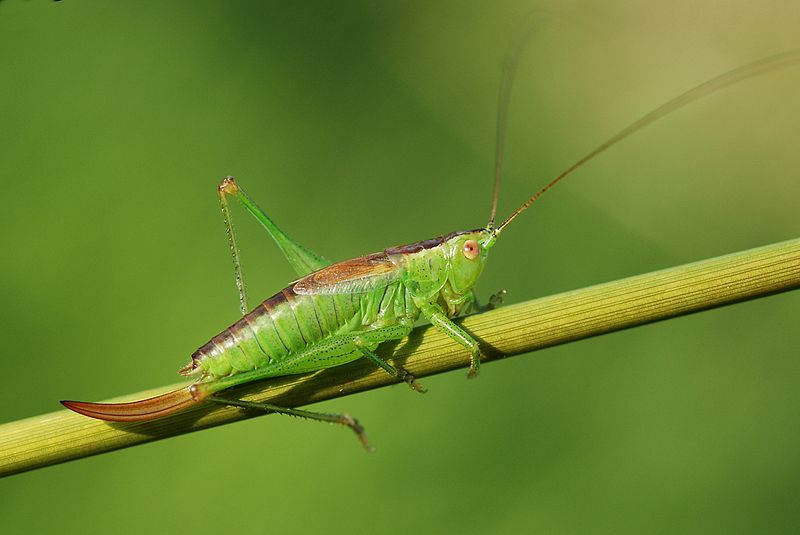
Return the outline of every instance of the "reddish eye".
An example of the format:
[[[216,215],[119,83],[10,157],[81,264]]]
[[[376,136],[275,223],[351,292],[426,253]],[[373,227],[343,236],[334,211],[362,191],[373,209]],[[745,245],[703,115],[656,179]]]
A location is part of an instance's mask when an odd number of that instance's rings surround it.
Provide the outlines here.
[[[479,256],[480,252],[480,248],[478,243],[474,240],[467,240],[463,246],[463,252],[465,257],[470,260],[473,260]]]

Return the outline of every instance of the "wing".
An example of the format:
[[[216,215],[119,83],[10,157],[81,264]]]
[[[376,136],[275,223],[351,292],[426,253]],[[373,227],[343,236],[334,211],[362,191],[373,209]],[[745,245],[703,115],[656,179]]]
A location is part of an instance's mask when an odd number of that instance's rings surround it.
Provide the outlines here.
[[[381,252],[356,258],[331,265],[308,275],[294,282],[291,289],[297,294],[311,294],[362,293],[385,287],[399,279],[401,270],[398,265],[393,262],[385,252]]]

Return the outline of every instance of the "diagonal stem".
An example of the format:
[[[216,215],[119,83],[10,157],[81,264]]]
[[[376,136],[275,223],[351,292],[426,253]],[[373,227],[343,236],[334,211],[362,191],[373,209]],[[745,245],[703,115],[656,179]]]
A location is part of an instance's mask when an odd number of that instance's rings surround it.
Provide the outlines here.
[[[487,362],[551,346],[725,305],[800,288],[800,239],[788,241],[513,305],[465,318],[457,323],[481,340]],[[111,423],[90,419],[65,410],[0,425],[0,477],[248,418],[255,415],[237,409],[206,404],[155,421],[132,423]],[[392,384],[398,381],[365,360],[311,374],[261,382],[232,390],[232,396],[289,407],[295,407]],[[394,356],[413,376],[422,377],[468,366],[470,360],[465,350],[436,329],[421,327],[412,332],[410,343],[397,346]],[[112,401],[139,399],[155,395],[177,387],[142,392]],[[389,349],[381,347],[381,357],[390,357]]]

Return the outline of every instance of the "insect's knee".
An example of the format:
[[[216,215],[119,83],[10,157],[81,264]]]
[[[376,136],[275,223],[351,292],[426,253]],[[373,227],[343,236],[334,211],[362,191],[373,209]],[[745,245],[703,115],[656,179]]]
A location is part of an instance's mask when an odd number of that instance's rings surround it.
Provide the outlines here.
[[[223,179],[218,187],[218,191],[220,196],[229,195],[234,195],[239,192],[239,188],[233,176],[228,176]]]
[[[356,335],[352,341],[356,347],[361,348],[372,351],[376,349],[380,343],[380,340],[371,340],[369,337],[361,335]]]

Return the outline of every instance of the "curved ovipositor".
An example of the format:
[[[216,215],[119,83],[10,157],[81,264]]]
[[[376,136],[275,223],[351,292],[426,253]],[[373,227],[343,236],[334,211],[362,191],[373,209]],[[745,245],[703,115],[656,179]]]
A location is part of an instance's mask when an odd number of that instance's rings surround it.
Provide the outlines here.
[[[192,386],[183,388],[150,398],[133,402],[117,403],[97,403],[77,401],[62,400],[61,404],[71,410],[86,416],[107,421],[128,422],[152,420],[182,410],[202,400],[201,396],[193,395]]]

